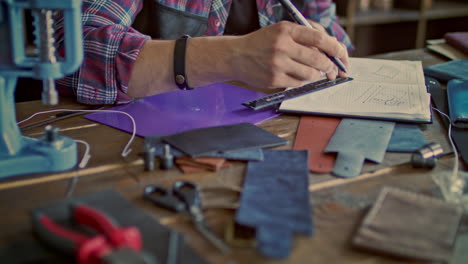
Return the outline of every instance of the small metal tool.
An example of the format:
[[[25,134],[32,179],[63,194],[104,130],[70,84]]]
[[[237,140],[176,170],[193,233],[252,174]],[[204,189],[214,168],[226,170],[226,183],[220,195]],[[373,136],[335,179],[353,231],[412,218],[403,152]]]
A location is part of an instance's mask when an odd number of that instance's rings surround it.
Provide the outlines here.
[[[178,263],[179,253],[179,248],[180,234],[176,232],[172,231],[171,230],[169,241],[169,245],[168,254],[166,262],[166,264],[176,264]]]
[[[54,44],[55,42],[53,24],[53,11],[48,9],[33,9],[33,14],[35,25],[35,36],[36,34],[35,43],[36,47],[38,47],[39,51],[39,61],[43,63],[49,63],[53,65],[57,63],[57,59],[55,55],[56,51]],[[43,81],[43,85],[42,100],[43,104],[48,105],[58,105],[58,95],[57,91],[55,87],[55,83],[53,78],[44,78]]]
[[[443,153],[443,150],[440,144],[433,142],[432,142],[419,149],[412,154],[411,159],[411,163],[414,168],[429,168],[431,169],[435,167],[438,159]]]
[[[170,145],[166,144],[165,143],[163,153],[160,157],[160,168],[164,170],[168,170],[174,167],[174,156],[172,155]]]
[[[17,124],[15,109],[14,91],[19,77],[26,77],[43,80],[43,91],[42,96],[44,104],[53,105],[58,104],[58,97],[54,81],[77,70],[83,59],[83,40],[81,22],[81,0],[63,0],[59,1],[37,0],[0,0],[0,127],[0,178],[10,176],[31,173],[56,172],[74,168],[78,161],[77,143],[72,139],[55,133],[59,131],[46,131],[46,136],[40,140],[33,139],[22,135]],[[30,54],[26,51],[29,44],[25,36],[28,29],[24,19],[26,12],[30,12],[33,18],[32,24],[33,28],[35,54]],[[62,36],[60,46],[64,47],[65,52],[62,56],[56,49],[57,43],[55,39],[55,25],[59,28]],[[57,11],[61,18],[54,23],[54,15]]]
[[[155,153],[156,151],[154,147],[152,146],[147,146],[145,147],[144,156],[144,165],[145,171],[151,171],[155,170]]]
[[[195,227],[211,244],[225,254],[229,253],[230,249],[226,243],[221,239],[206,225],[202,209],[200,191],[194,183],[187,181],[178,181],[173,184],[173,186],[170,190],[154,185],[148,185],[144,190],[144,197],[158,206],[177,212],[181,212],[186,213],[190,216]]]
[[[45,141],[51,143],[55,142],[60,136],[59,132],[59,128],[51,125],[47,125],[45,128]]]

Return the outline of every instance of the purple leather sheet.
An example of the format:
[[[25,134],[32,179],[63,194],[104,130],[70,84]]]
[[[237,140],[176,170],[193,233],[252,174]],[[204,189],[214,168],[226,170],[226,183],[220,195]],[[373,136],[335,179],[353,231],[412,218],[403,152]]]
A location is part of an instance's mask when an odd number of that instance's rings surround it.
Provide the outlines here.
[[[266,95],[265,94],[240,87],[222,83],[218,83],[188,91],[179,90],[147,97],[128,104],[114,107],[107,110],[117,110],[125,112],[131,115],[136,120],[136,134],[143,137],[150,135],[163,135],[195,129],[215,126],[235,124],[245,122],[256,124],[275,117],[279,115],[273,108],[257,111],[252,110],[240,104],[246,101],[252,100]],[[88,119],[94,121],[131,133],[133,128],[131,121],[126,115],[119,113],[96,112],[85,116]]]

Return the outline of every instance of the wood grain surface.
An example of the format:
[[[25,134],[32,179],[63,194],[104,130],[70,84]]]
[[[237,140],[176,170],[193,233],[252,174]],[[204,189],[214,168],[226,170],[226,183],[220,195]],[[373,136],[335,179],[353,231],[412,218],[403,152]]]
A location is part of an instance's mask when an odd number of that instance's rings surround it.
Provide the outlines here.
[[[131,146],[133,151],[124,159],[120,154],[131,135],[113,128],[92,122],[80,116],[62,120],[55,123],[61,130],[63,135],[87,141],[91,146],[91,159],[86,169],[69,171],[58,173],[17,176],[0,180],[0,211],[3,212],[0,221],[0,256],[14,245],[33,245],[37,243],[31,231],[30,214],[32,209],[65,199],[67,187],[73,178],[78,178],[73,197],[108,189],[116,190],[138,207],[152,215],[162,223],[183,233],[191,246],[211,263],[358,263],[422,263],[355,249],[350,244],[351,237],[380,191],[385,186],[392,186],[436,197],[442,197],[432,178],[451,170],[453,165],[453,156],[446,137],[446,130],[440,124],[439,117],[434,114],[434,124],[423,126],[423,132],[427,140],[437,142],[443,146],[445,153],[434,170],[412,168],[408,162],[410,158],[409,154],[387,153],[382,164],[365,163],[363,174],[353,179],[340,179],[328,174],[310,174],[310,186],[315,232],[313,237],[296,236],[292,253],[289,258],[282,260],[273,260],[260,256],[254,248],[234,248],[233,253],[228,255],[222,255],[201,237],[194,229],[186,218],[156,207],[142,199],[143,188],[148,184],[170,185],[174,181],[182,179],[194,181],[201,186],[203,202],[208,223],[219,235],[223,234],[227,224],[233,219],[239,198],[246,166],[244,162],[232,162],[232,166],[213,172],[202,172],[191,174],[184,174],[176,168],[167,171],[157,170],[148,172],[144,170],[141,156],[143,139],[137,137]],[[289,141],[289,144],[276,149],[291,149],[299,120],[298,116],[282,115],[274,119],[264,122],[259,126]],[[389,59],[402,59],[421,60],[427,65],[440,62],[441,58],[436,57],[424,50],[414,50],[397,53],[387,54],[375,57]],[[49,109],[38,101],[17,103],[17,119],[21,120],[38,111]],[[88,108],[69,100],[62,100],[58,108]],[[25,136],[40,137],[44,127],[38,127],[25,132]],[[83,154],[84,148],[79,145],[79,157]]]

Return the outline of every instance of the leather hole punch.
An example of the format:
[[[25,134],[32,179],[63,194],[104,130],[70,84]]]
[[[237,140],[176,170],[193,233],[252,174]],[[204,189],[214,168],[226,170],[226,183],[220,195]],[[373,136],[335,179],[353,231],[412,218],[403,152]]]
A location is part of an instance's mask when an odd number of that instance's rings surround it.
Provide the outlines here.
[[[431,169],[435,167],[438,159],[442,154],[443,150],[440,144],[432,142],[417,150],[412,154],[411,159],[411,163],[414,168],[429,168]]]

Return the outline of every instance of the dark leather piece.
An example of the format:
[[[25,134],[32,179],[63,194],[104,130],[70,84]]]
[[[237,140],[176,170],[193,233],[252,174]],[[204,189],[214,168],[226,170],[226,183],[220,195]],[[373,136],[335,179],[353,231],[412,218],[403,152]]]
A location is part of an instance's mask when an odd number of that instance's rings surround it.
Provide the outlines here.
[[[249,161],[263,161],[263,150],[259,148],[257,149],[250,149],[237,151],[227,152],[213,152],[205,154],[204,157],[215,157],[224,158],[228,160]],[[151,146],[155,148],[155,156],[160,156],[163,154],[164,144],[165,144],[161,139],[162,136],[158,135],[153,136],[149,136],[145,137],[145,146]],[[171,153],[174,157],[178,157],[185,156],[185,154],[173,147],[171,149]]]
[[[418,125],[412,124],[397,123],[394,128],[390,141],[387,147],[387,152],[413,152],[419,149],[428,144],[421,130]]]
[[[240,123],[242,124],[229,125],[205,128],[191,130],[162,137],[162,140],[166,142],[187,154],[193,157],[198,156],[203,156],[212,152],[227,152],[244,150],[248,149],[273,147],[286,144],[287,140],[281,138],[261,128],[249,123]]]
[[[264,159],[263,150],[259,148],[257,149],[250,149],[232,152],[216,152],[205,154],[206,157],[219,157],[224,158],[228,160],[249,161],[261,161]]]
[[[428,85],[428,89],[431,94],[432,101],[435,105],[436,108],[446,114],[450,113],[448,110],[447,95],[446,90],[441,87],[437,80],[431,78],[434,85]],[[455,144],[461,156],[463,163],[468,167],[468,129],[452,127],[452,137]],[[442,119],[444,125],[448,128],[450,122],[443,116],[441,116],[441,121]],[[426,79],[430,77],[426,77]]]
[[[169,241],[171,230],[157,222],[153,217],[136,207],[114,190],[105,190],[71,200],[65,200],[39,209],[61,225],[72,225],[67,216],[69,215],[70,204],[78,202],[91,205],[109,216],[121,226],[135,226],[139,229],[142,236],[143,244],[143,250],[154,255],[159,262],[157,263],[166,263],[168,252]],[[206,262],[192,249],[187,244],[181,235],[179,242],[179,248],[178,253],[179,263],[194,263],[205,264]],[[61,263],[70,263],[69,258],[65,258]],[[45,260],[40,263],[56,263]],[[55,260],[56,256],[53,255],[50,257]],[[58,254],[54,250],[49,252]]]
[[[373,207],[367,215],[358,230],[353,240],[353,244],[356,246],[402,257],[424,260],[430,260],[438,262],[446,262],[451,258],[453,249],[454,242],[462,214],[462,209],[453,204],[430,197],[394,188],[386,187],[382,191]]]
[[[309,235],[313,234],[312,210],[308,188],[309,183],[307,151],[283,150],[264,150],[264,162],[248,162],[247,171],[240,202],[240,206],[236,214],[236,223],[256,228],[258,250],[264,255],[273,258],[285,258],[290,254],[292,237],[295,232]]]

